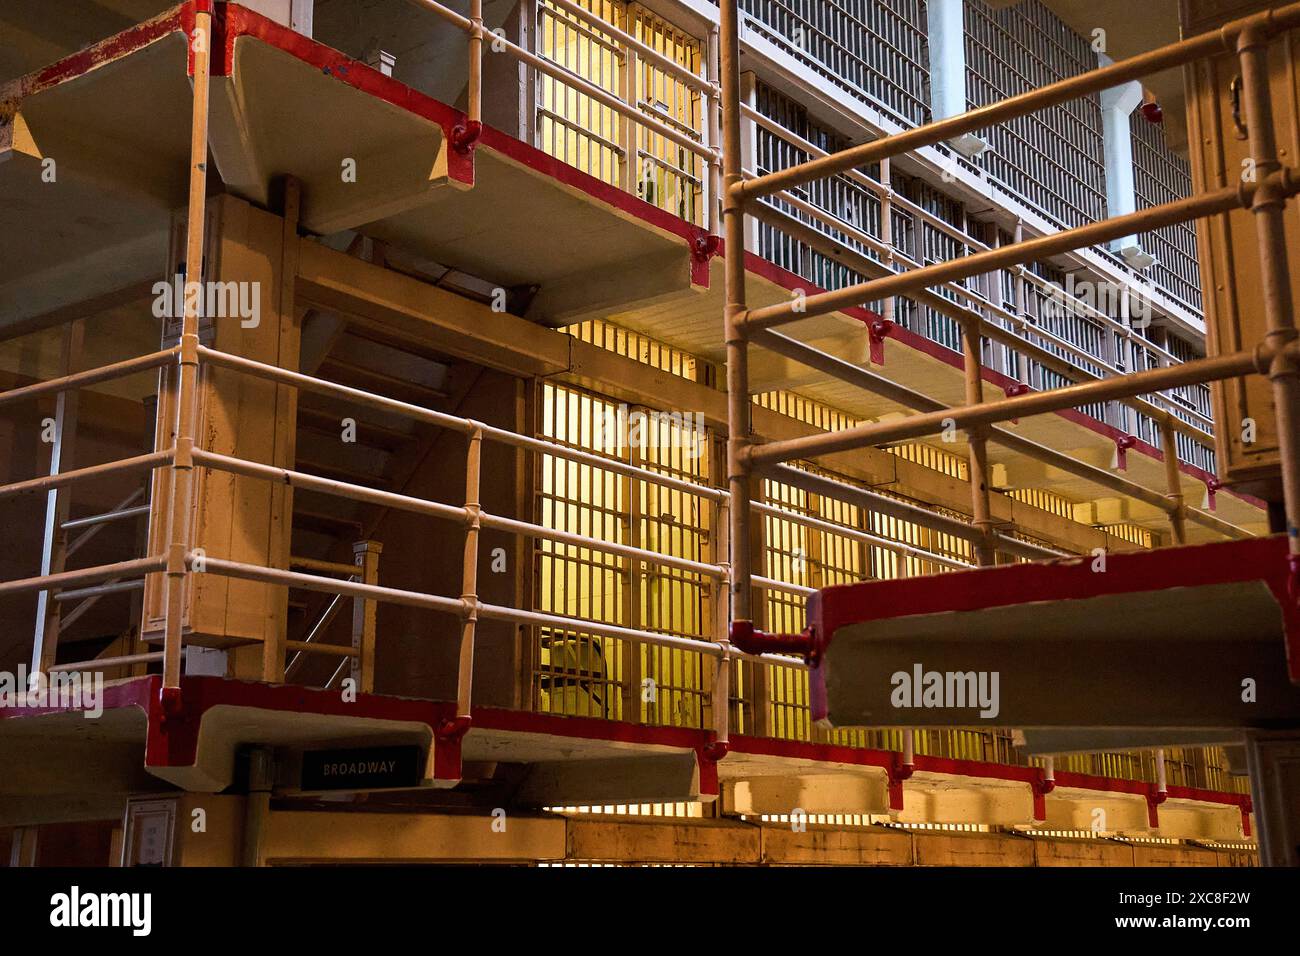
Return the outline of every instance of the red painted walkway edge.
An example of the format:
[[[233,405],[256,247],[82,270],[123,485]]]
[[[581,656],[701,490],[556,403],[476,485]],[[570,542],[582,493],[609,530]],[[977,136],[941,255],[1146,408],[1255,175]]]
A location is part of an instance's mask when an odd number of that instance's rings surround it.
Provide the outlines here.
[[[809,599],[808,613],[817,646],[824,649],[841,627],[864,622],[939,613],[972,612],[990,608],[1049,601],[1062,601],[1259,580],[1269,588],[1281,611],[1289,673],[1293,681],[1300,681],[1300,605],[1289,562],[1286,536],[1275,536],[1109,554],[1105,573],[1093,573],[1091,555],[1043,562],[968,569],[942,574],[942,587],[935,587],[936,576],[879,580],[825,588]],[[814,720],[820,715],[815,705]]]
[[[157,768],[190,766],[194,764],[202,718],[212,707],[233,707],[426,724],[433,731],[455,714],[455,703],[361,693],[355,702],[345,702],[338,691],[208,677],[183,677],[178,713],[165,716],[160,701],[161,677],[153,675],[124,681],[104,687],[104,710],[136,708],[145,714],[148,724],[144,742],[146,766]],[[1039,768],[916,754],[910,773],[903,770],[898,752],[833,744],[733,735],[729,745],[732,753],[881,769],[899,784],[916,772],[1021,783],[1032,788],[1043,779]],[[650,726],[598,718],[562,716],[476,706],[470,733],[477,729],[636,744],[703,753],[713,738],[710,732],[688,728]],[[1064,772],[1056,773],[1056,786],[1144,797],[1154,790],[1152,783]],[[1169,798],[1239,807],[1245,815],[1251,809],[1248,795],[1170,786]],[[0,707],[0,735],[6,720],[25,720],[79,712],[79,708],[55,705],[42,708]],[[716,762],[700,758],[702,793],[717,794],[718,770]],[[439,776],[453,780],[458,776],[445,767]]]

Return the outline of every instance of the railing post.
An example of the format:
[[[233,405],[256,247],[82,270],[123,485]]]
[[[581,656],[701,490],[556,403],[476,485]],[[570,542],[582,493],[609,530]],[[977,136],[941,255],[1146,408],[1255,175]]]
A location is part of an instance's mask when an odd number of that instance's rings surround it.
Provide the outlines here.
[[[643,682],[647,669],[643,664],[643,654],[648,664],[651,678],[658,683],[662,674],[661,649],[630,641],[624,643],[624,691],[622,701],[622,720],[642,723]],[[645,623],[642,610],[646,565],[633,556],[626,560],[622,589],[622,596],[629,626],[640,630]],[[642,528],[645,516],[642,506],[642,483],[630,476],[621,476],[619,481],[627,506],[624,522],[624,541],[639,549],[645,546]],[[628,440],[628,463],[640,468],[645,468],[645,454],[641,443]],[[661,705],[656,691],[655,722],[662,719]],[[648,411],[640,405],[629,408],[629,416]],[[616,442],[622,444],[625,437],[619,432]]]
[[[642,173],[638,147],[638,125],[627,117],[620,115],[617,119],[619,132],[618,143],[623,152],[623,159],[620,171],[620,188],[632,195],[638,195]],[[626,46],[620,51],[622,55],[619,70],[620,98],[629,105],[636,107],[639,61],[635,51]]]
[[[975,563],[980,566],[993,565],[996,561],[989,489],[989,474],[987,450],[987,425],[968,429],[968,475],[972,499],[972,523],[981,536],[974,544]],[[981,323],[977,320],[962,323],[961,333],[964,356],[965,400],[968,407],[983,403],[981,340]]]
[[[880,163],[881,183],[883,188],[880,194],[880,239],[888,250],[884,258],[884,264],[891,272],[895,270],[896,261],[893,228],[893,195],[891,161],[887,158]],[[881,315],[883,320],[891,323],[896,320],[896,298],[891,296],[881,301]]]
[[[730,507],[726,499],[720,498],[714,504],[713,562],[722,568],[724,577],[712,582],[712,600],[713,634],[715,641],[724,644],[724,653],[715,662],[712,693],[713,721],[716,740],[723,743],[728,742],[730,727],[730,701],[733,678],[732,670],[740,666],[740,662],[733,662],[726,653],[730,618],[730,607],[728,583],[730,579],[731,555],[729,536]]]
[[[67,552],[67,535],[62,526],[68,519],[71,487],[52,489],[47,493],[40,574],[47,575],[63,571]],[[45,674],[55,661],[61,622],[61,605],[51,589],[38,592],[30,676]],[[57,394],[49,472],[51,476],[59,474],[74,457],[79,401],[79,392],[62,390]],[[84,342],[84,320],[79,319],[69,324],[65,331],[62,356],[63,375],[71,374],[80,361]]]
[[[724,339],[726,347],[728,406],[727,478],[730,495],[731,595],[732,621],[752,621],[752,593],[749,545],[750,538],[749,469],[741,452],[748,443],[751,411],[747,362],[748,345],[740,323],[746,311],[744,255],[745,209],[735,190],[743,181],[741,142],[739,38],[738,0],[721,0],[721,44],[723,117],[725,261],[725,294]]]
[[[374,693],[375,650],[377,627],[377,602],[370,598],[353,598],[352,638],[351,643],[356,653],[350,660],[350,675],[355,684],[356,690],[362,693]],[[379,575],[378,566],[382,543],[371,540],[363,540],[353,543],[354,562],[358,568],[357,577],[363,584],[374,585],[378,583]]]
[[[1014,267],[1013,288],[1015,316],[1021,321],[1028,322],[1028,309],[1026,281],[1024,274],[1027,267],[1023,265]],[[1029,373],[1026,356],[1018,349],[1013,349],[1014,370],[1013,375],[1023,386],[1029,384]],[[1017,219],[1013,235],[1013,243],[1024,242],[1024,225],[1022,220]],[[1022,329],[1021,336],[1027,337]]]
[[[720,44],[718,27],[711,26],[705,44],[706,67],[705,75],[710,84],[710,90],[703,96],[704,144],[712,150],[707,166],[708,200],[706,220],[706,228],[711,235],[720,235],[723,203],[722,191],[722,151],[719,144],[720,128]]]
[[[188,555],[192,532],[193,458],[198,385],[198,317],[196,309],[200,296],[185,295],[176,391],[175,456],[173,461],[166,571],[163,683],[164,692],[179,690],[182,664],[181,648]],[[193,91],[185,281],[188,289],[203,282],[207,179],[206,174],[212,11],[206,5],[196,5],[195,24],[190,44],[193,60]]]
[[[458,663],[457,692],[457,718],[468,718],[471,713],[476,623],[478,618],[477,572],[479,559],[481,464],[483,433],[481,427],[477,427],[469,434],[466,465],[466,495],[465,506],[467,517],[463,557],[462,601],[466,607],[462,619]]]
[[[472,27],[469,34],[468,45],[469,74],[468,78],[467,107],[468,120],[472,124],[482,124],[482,88],[483,36],[484,32],[482,0],[470,0],[470,19]]]
[[[1293,575],[1300,574],[1300,367],[1290,349],[1297,337],[1289,272],[1284,219],[1286,196],[1274,187],[1263,186],[1254,192],[1250,206],[1256,224],[1259,264],[1268,330],[1266,338],[1273,347],[1273,357],[1268,373],[1273,392],[1287,534]],[[1267,33],[1257,23],[1239,34],[1237,45],[1242,81],[1242,96],[1250,150],[1259,183],[1268,183],[1280,167],[1271,97]]]
[[[745,233],[745,207],[736,190],[743,182],[740,55],[739,44],[740,18],[738,0],[721,0],[720,59],[723,131],[723,219],[725,234],[725,288],[724,339],[726,347],[728,407],[727,474],[730,499],[728,536],[730,564],[729,580],[731,623],[753,620],[753,599],[751,561],[750,469],[742,453],[749,443],[752,408],[749,391],[748,346],[741,323],[746,312]],[[722,647],[714,693],[721,706],[715,705],[715,754],[725,754],[728,730],[730,686],[730,651],[729,632],[718,637]]]
[[[1172,507],[1169,514],[1173,537],[1176,544],[1186,544],[1186,509],[1182,490],[1176,437],[1176,433],[1168,412],[1165,417],[1159,424],[1167,487],[1167,496],[1170,500]]]

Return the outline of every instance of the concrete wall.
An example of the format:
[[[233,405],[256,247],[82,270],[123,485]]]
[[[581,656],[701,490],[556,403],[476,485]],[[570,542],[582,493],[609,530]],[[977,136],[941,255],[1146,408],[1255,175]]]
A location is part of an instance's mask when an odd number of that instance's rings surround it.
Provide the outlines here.
[[[627,818],[508,815],[503,831],[490,816],[425,813],[374,813],[272,809],[264,844],[268,863],[352,861],[424,861],[670,863],[741,865],[1036,867],[1083,866],[1138,867],[1257,866],[1254,852],[1183,844],[1140,844],[1106,841],[1024,837],[1005,833],[916,832],[884,827],[847,828],[811,827],[797,832],[788,826],[723,819],[632,820]],[[174,857],[175,865],[236,866],[243,826],[243,797],[187,794],[178,802]],[[52,854],[79,833],[81,850],[74,863],[103,865],[102,846],[113,823],[104,823],[94,835],[91,828],[42,827],[38,840],[53,841]],[[194,830],[195,809],[203,810],[205,829]],[[0,848],[6,843],[6,833],[0,830]]]

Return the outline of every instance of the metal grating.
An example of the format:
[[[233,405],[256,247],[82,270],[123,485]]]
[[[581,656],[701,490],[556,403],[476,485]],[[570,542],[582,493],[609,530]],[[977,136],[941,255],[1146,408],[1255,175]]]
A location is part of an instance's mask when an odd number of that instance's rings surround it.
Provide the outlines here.
[[[701,225],[704,215],[704,159],[641,124],[636,124],[566,84],[536,72],[535,145],[547,153],[606,182],[617,185],[690,222]],[[700,42],[637,5],[607,0],[578,0],[594,17],[584,22],[544,0],[537,7],[537,51],[539,55],[697,140],[701,140],[701,106],[699,94],[654,64],[636,58],[597,26],[601,20],[625,31],[676,62],[698,73],[701,60]]]
[[[535,703],[544,712],[690,727],[704,726],[708,710],[703,658],[698,653],[539,627],[536,640]],[[709,637],[706,585],[696,574],[544,540],[535,546],[536,609],[684,637]],[[703,561],[712,535],[708,509],[693,495],[543,454],[536,474],[539,524],[667,554]],[[618,421],[618,404],[574,388],[545,383],[541,384],[540,434],[557,442],[684,479],[702,481],[709,471],[709,444],[698,449],[679,423],[664,418],[644,421],[645,447],[624,443],[606,423]]]
[[[1093,95],[1003,123],[982,132],[990,146],[978,160],[992,180],[1061,226],[1071,227],[1105,218],[1106,209],[1101,114],[1098,96]],[[1097,57],[1087,40],[1070,30],[1038,0],[1032,0],[996,10],[981,0],[966,0],[967,97],[972,107],[983,106],[1097,67]]]
[[[534,628],[533,706],[545,712],[678,726],[709,726],[709,675],[699,654],[568,632]],[[541,524],[699,560],[709,560],[714,536],[710,512],[693,496],[541,455],[535,486]],[[711,636],[709,588],[694,575],[544,542],[534,550],[536,608],[688,637]],[[769,513],[762,522],[764,576],[803,588],[943,572],[944,566]],[[737,666],[731,702],[734,733],[901,751],[902,731],[862,728],[824,730],[811,724],[807,672],[798,667],[744,662]],[[707,454],[684,461],[669,441],[652,442],[644,459],[605,440],[593,421],[616,406],[613,401],[573,387],[544,383],[540,387],[539,433],[552,440],[703,484],[712,480],[713,442]],[[814,495],[769,479],[763,486],[764,500],[776,509],[906,544],[970,564],[969,543],[868,509]],[[570,334],[676,375],[702,382],[714,375],[711,365],[638,334],[598,320],[570,327]],[[1019,765],[1035,762],[1014,749],[1008,729],[915,730],[914,747],[919,754]],[[788,392],[769,392],[753,398],[758,405],[829,431],[852,426],[858,419],[828,405]],[[1220,756],[1188,750],[1169,781],[1219,789],[1232,784]],[[1094,754],[1071,759],[1066,769],[1153,781],[1154,768],[1126,754]],[[766,625],[774,630],[799,631],[805,624],[803,595],[770,587],[765,589]],[[962,457],[919,442],[891,449],[898,456],[960,479],[966,473]],[[1017,500],[1071,518],[1073,504],[1049,491],[1028,489],[1010,492]],[[1120,524],[1106,529],[1143,547],[1152,542],[1142,529]],[[643,679],[654,679],[657,700],[643,700]],[[844,476],[801,465],[845,484],[862,484]]]
[[[1134,184],[1138,209],[1146,208],[1185,198],[1191,194],[1192,186],[1189,161],[1167,147],[1162,126],[1147,121],[1139,110],[1130,117],[1132,139]],[[1145,249],[1158,260],[1149,272],[1150,278],[1159,289],[1197,316],[1202,315],[1203,302],[1194,223],[1185,221],[1146,234],[1142,241]]]
[[[844,176],[817,181],[795,190],[798,197],[826,213],[844,226],[880,238],[880,199],[867,188]],[[823,289],[836,289],[864,280],[863,276],[818,253],[779,230],[759,222],[759,255]],[[805,109],[788,97],[763,83],[758,83],[756,89],[756,110],[807,142],[827,152],[836,152],[847,147],[847,139],[812,121]],[[757,174],[762,175],[807,161],[812,155],[760,126],[756,126]],[[840,231],[832,229],[781,199],[773,198],[763,200],[786,214],[872,258],[879,258],[874,250]],[[878,169],[868,174],[879,176]]]
[[[638,126],[636,191],[641,198],[694,224],[703,223],[704,159],[643,126]],[[635,99],[640,109],[699,139],[702,128],[700,95],[653,63],[637,60]],[[627,7],[628,32],[670,59],[699,74],[701,62],[701,43],[638,5]]]
[[[905,210],[895,210],[892,217],[894,247],[914,262],[923,266],[959,258],[966,254],[966,245],[953,235]],[[963,204],[919,179],[895,173],[893,184],[898,193],[928,213],[961,232],[965,232],[966,216]],[[894,321],[955,351],[962,351],[960,329],[956,321],[929,308],[924,308],[907,299],[897,299]],[[933,290],[948,300],[959,301],[958,294],[945,285]],[[973,277],[958,284],[963,288],[974,289],[980,277]]]
[[[607,183],[621,183],[626,155],[622,145],[624,119],[617,112],[551,77],[538,73],[536,77],[536,146],[551,155]],[[618,46],[611,35],[594,30],[563,10],[545,2],[537,5],[536,44],[539,55],[569,70],[598,87],[626,100],[625,81],[621,67]],[[597,17],[615,25],[623,23],[626,5],[608,0],[577,0]]]
[[[787,51],[806,66],[850,94],[891,115],[902,126],[916,126],[929,122],[930,114],[927,92],[928,74],[924,27],[924,0],[741,0],[741,9],[749,15],[749,29]]]

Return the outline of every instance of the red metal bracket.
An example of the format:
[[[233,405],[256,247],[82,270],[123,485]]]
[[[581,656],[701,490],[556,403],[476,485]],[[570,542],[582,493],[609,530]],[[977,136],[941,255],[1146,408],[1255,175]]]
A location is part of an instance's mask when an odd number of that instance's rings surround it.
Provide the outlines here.
[[[690,272],[692,285],[707,289],[710,283],[709,264],[711,259],[720,253],[722,246],[722,238],[699,230],[689,238],[688,243],[690,255]]]
[[[719,760],[729,752],[729,744],[713,741],[708,744],[695,748],[697,764],[699,772],[699,787],[701,798],[713,798],[719,796],[720,792],[718,765]]]
[[[1216,477],[1212,476],[1206,479],[1207,497],[1207,507],[1210,512],[1216,511],[1216,492],[1222,488],[1222,484]]]
[[[161,719],[164,724],[179,717],[183,708],[182,692],[180,687],[172,687],[160,686],[158,693],[159,704]]]
[[[1019,382],[1013,382],[1005,387],[1004,394],[1009,398],[1027,394],[1032,390],[1027,383]],[[1019,418],[1012,418],[1011,424],[1019,424]]]
[[[451,130],[450,142],[453,149],[462,154],[467,154],[471,152],[482,135],[483,125],[480,121],[466,119],[463,123],[458,124]]]
[[[1156,790],[1154,784],[1149,788],[1146,798],[1148,810],[1148,820],[1149,826],[1153,829],[1158,829],[1159,825],[1159,821],[1158,806],[1163,803],[1168,799],[1168,795],[1166,791]]]
[[[875,319],[868,326],[868,330],[870,346],[870,360],[872,364],[883,366],[885,362],[884,341],[896,326],[892,321],[883,319]]]
[[[1130,435],[1125,435],[1115,439],[1116,451],[1116,468],[1120,471],[1126,471],[1127,467],[1127,459],[1126,454],[1129,449],[1134,447],[1137,443],[1137,437]]]
[[[708,289],[708,262],[722,251],[723,239],[718,235],[711,235],[699,229],[685,242],[690,251],[690,284]]]
[[[1037,822],[1042,822],[1047,819],[1046,806],[1046,795],[1054,791],[1056,784],[1055,780],[1047,778],[1044,770],[1040,769],[1038,778],[1031,783],[1031,790],[1033,798],[1033,819]]]
[[[434,730],[434,780],[459,780],[462,776],[462,742],[472,723],[470,716],[461,715],[441,720]]]
[[[730,751],[730,742],[714,740],[700,748],[699,753],[702,760],[712,763],[716,763],[726,757]]]
[[[721,247],[721,237],[706,233],[699,233],[692,238],[690,243],[692,257],[699,261],[707,262],[718,254]]]
[[[752,621],[732,621],[729,630],[729,641],[745,653],[754,654],[772,653],[803,656],[810,663],[819,658],[821,649],[811,628],[796,634],[769,633],[755,629]]]
[[[903,783],[912,777],[914,772],[914,765],[902,763],[902,754],[896,752],[891,754],[891,763],[886,767],[887,779],[888,805],[890,810],[901,812],[904,808],[904,794]]]

